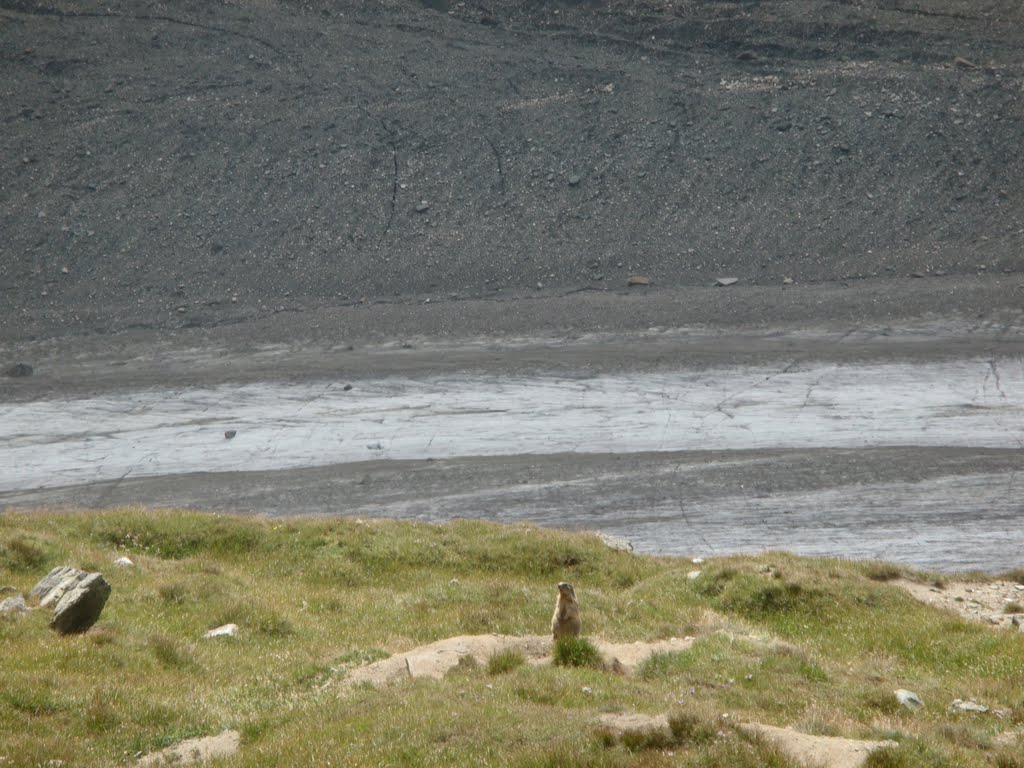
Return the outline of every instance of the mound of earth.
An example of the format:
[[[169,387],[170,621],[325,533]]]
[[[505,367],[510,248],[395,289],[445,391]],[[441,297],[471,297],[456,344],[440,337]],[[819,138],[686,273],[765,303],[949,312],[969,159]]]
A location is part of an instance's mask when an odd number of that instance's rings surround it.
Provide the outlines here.
[[[704,2],[655,0],[460,0],[384,0],[380,2],[187,0],[169,5],[155,0],[0,0],[2,121],[0,140],[0,206],[5,212],[0,249],[0,298],[8,337],[223,324],[326,305],[415,301],[711,286],[720,276],[766,286],[893,277],[1019,273],[1024,216],[1024,153],[1018,132],[1024,113],[1020,4],[1014,0]]]
[[[537,665],[551,662],[552,641],[550,636],[516,636],[489,634],[490,635],[457,636],[422,646],[352,670],[343,680],[345,687],[365,682],[376,685],[392,683],[408,678],[440,679],[464,659],[469,658],[479,664],[486,664],[491,657],[501,652],[516,651],[522,653],[528,663]],[[608,669],[627,674],[635,673],[642,662],[653,653],[685,650],[693,645],[694,638],[673,638],[651,642],[613,643],[596,638],[590,638],[599,651]]]

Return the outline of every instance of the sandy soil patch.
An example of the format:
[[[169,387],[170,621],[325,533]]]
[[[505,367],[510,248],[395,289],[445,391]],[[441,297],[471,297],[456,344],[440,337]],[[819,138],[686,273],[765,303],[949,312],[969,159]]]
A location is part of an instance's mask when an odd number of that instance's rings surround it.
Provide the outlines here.
[[[185,765],[204,762],[214,759],[232,756],[238,752],[240,744],[240,735],[238,731],[228,730],[214,736],[191,739],[144,756],[137,761],[137,766]]]
[[[670,725],[667,715],[649,715],[638,713],[609,713],[601,715],[599,719],[600,723],[614,733],[619,734],[638,731],[642,732],[657,731],[670,732]]]
[[[907,591],[914,597],[924,603],[955,612],[963,617],[992,625],[1024,630],[1024,586],[1011,581],[994,581],[985,583],[956,581],[945,582],[941,588],[904,579],[893,582]]]
[[[521,652],[530,664],[539,665],[551,662],[552,639],[548,636],[513,636],[490,634],[484,635],[454,637],[428,644],[352,670],[344,680],[342,685],[349,686],[360,683],[368,683],[376,685],[392,683],[407,678],[441,679],[464,658],[470,657],[479,664],[486,664],[489,658],[497,653],[511,650]],[[655,652],[679,652],[692,646],[694,637],[661,640],[652,642],[612,643],[596,638],[590,638],[601,654],[607,667],[613,671],[625,674],[634,674],[644,660]]]
[[[648,657],[655,653],[678,652],[689,649],[695,643],[695,638],[691,637],[673,638],[650,642],[638,642],[623,644],[610,643],[596,638],[591,638],[603,657],[607,666],[614,671],[626,674],[634,674]]]
[[[885,747],[895,747],[897,742],[859,740],[837,737],[816,736],[795,731],[790,728],[782,728],[756,723],[745,723],[740,726],[745,732],[756,734],[775,744],[784,752],[795,760],[806,766],[827,766],[827,768],[860,768],[873,750]]]

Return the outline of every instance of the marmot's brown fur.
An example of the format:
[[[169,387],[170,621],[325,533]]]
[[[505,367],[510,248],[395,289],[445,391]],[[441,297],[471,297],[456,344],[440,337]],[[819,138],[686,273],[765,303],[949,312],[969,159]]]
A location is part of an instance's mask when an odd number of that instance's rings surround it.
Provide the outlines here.
[[[566,582],[558,583],[559,592],[551,624],[553,638],[556,642],[560,637],[574,637],[579,636],[582,626],[578,602],[572,585]]]

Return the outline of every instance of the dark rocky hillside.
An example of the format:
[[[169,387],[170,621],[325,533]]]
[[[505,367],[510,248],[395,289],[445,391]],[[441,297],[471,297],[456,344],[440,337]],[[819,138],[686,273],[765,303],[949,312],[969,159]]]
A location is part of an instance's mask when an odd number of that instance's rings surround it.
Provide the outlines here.
[[[1016,0],[828,0],[513,2],[509,0],[341,2],[0,0],[0,305],[8,334],[204,324],[313,304],[626,290],[628,275],[647,275],[654,290],[713,283],[720,275],[762,285],[882,278],[1024,271],[1024,7]]]

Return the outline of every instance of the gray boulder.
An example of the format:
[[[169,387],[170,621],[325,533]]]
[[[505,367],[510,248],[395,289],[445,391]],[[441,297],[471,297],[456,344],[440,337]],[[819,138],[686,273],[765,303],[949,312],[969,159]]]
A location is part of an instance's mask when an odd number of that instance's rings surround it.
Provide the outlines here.
[[[88,573],[72,566],[65,565],[54,568],[33,587],[29,594],[29,597],[38,599],[41,603],[57,587],[72,577],[79,579],[84,578]]]
[[[90,575],[88,572],[80,572],[68,575],[44,596],[40,601],[40,607],[53,607],[61,600],[66,593],[82,582]]]
[[[16,596],[7,598],[0,602],[0,614],[8,613],[15,614],[27,612],[29,609],[24,599],[20,594]]]
[[[90,573],[66,590],[57,602],[50,626],[61,634],[69,634],[85,632],[96,622],[111,592],[111,587],[100,573]]]

